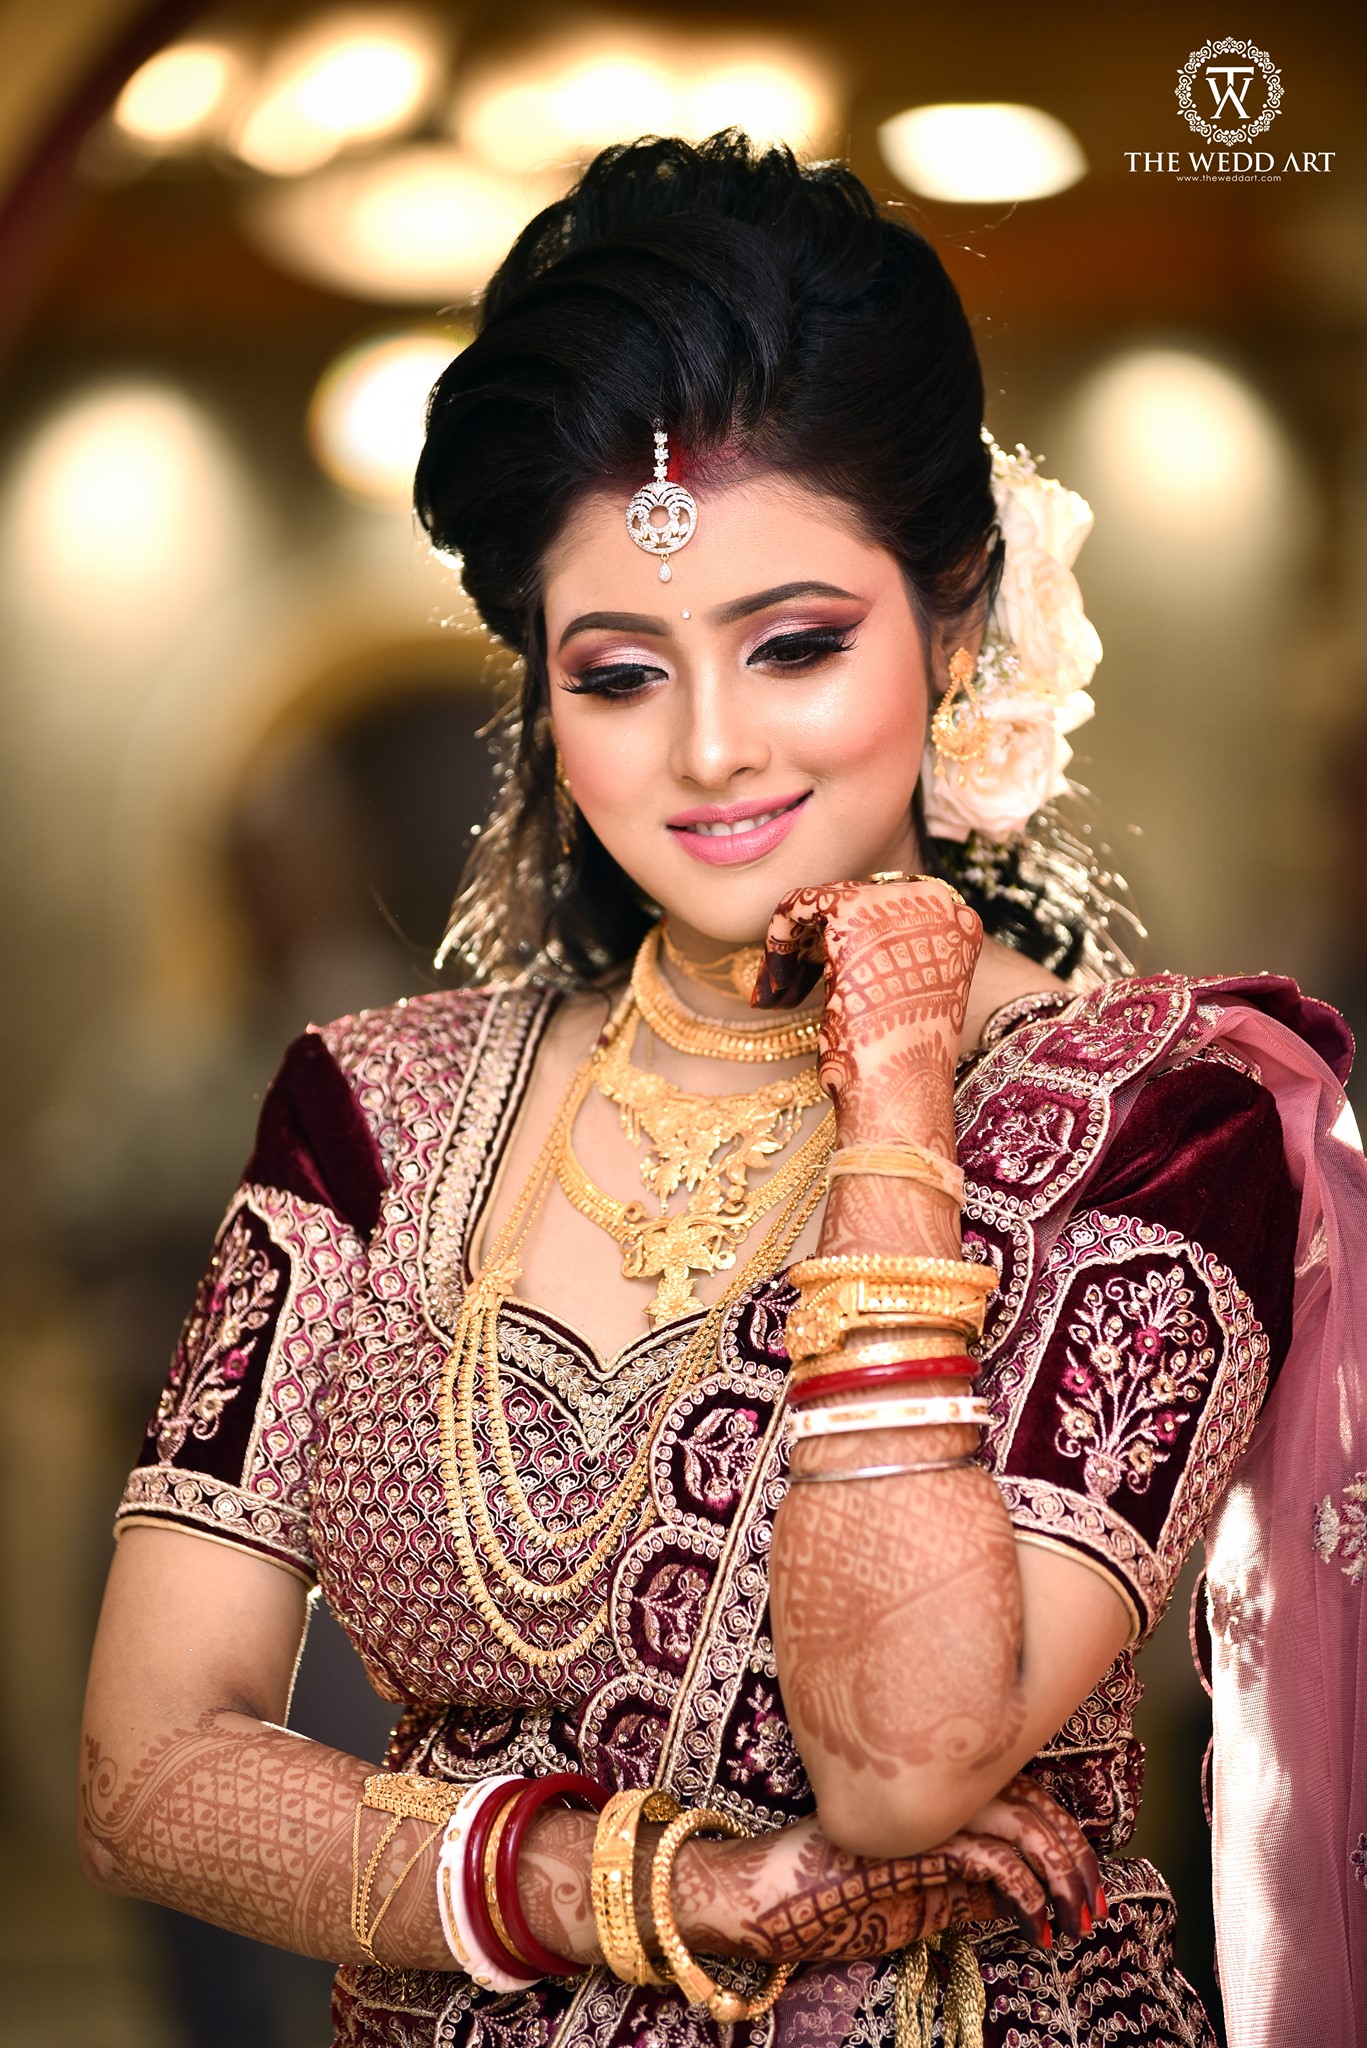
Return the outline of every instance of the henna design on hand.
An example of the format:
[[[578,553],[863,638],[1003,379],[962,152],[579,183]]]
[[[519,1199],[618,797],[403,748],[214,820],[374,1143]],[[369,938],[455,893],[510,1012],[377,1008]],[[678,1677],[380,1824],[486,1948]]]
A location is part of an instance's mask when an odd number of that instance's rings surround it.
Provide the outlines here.
[[[518,1870],[518,1892],[530,1929],[545,1948],[567,1960],[592,1963],[603,1961],[597,1942],[589,1879],[596,1817],[589,1812],[562,1810],[544,1811],[535,1817],[522,1850]]]
[[[365,1779],[374,1767],[298,1736],[233,1714],[209,1711],[194,1729],[176,1729],[152,1744],[126,1776],[115,1759],[87,1739],[80,1822],[95,1857],[126,1891],[285,1949],[335,1962],[361,1960],[350,1925],[353,1826]],[[435,1905],[435,1844],[415,1864],[386,1914],[375,1948],[381,1958],[423,1968],[452,1968]],[[377,1903],[431,1828],[411,1821],[403,1823],[377,1875],[374,1896]],[[388,1818],[368,1811],[363,1815],[362,1856],[368,1858]]]

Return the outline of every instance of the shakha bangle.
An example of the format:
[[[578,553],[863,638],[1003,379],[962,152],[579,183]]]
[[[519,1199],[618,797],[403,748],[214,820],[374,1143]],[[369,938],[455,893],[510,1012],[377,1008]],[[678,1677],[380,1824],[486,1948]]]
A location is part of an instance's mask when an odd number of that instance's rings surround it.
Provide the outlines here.
[[[972,1467],[980,1465],[978,1459],[970,1456],[908,1463],[898,1463],[817,1471],[799,1471],[790,1473],[789,1486],[836,1483],[860,1480],[871,1480]]]
[[[787,1397],[791,1407],[836,1394],[849,1392],[870,1393],[925,1379],[938,1381],[973,1377],[974,1365],[965,1352],[885,1364],[853,1364],[827,1372],[807,1370],[794,1374],[789,1383]]]
[[[666,1791],[651,1788],[620,1791],[609,1798],[600,1815],[592,1852],[590,1890],[598,1942],[608,1966],[622,1983],[665,1987],[671,1980],[656,1971],[640,1939],[635,1910],[634,1865],[639,1823],[672,1822],[680,1813],[678,1802]]]
[[[367,1778],[354,1815],[352,1857],[351,1927],[356,1943],[369,1963],[380,1966],[373,1944],[376,1934],[403,1881],[449,1819],[460,1798],[459,1789],[412,1773],[376,1773]],[[371,1900],[374,1882],[385,1853],[394,1840],[404,1819],[410,1818],[429,1823],[433,1829],[408,1858],[372,1917]],[[392,1816],[380,1834],[363,1872],[360,1857],[361,1816],[367,1808]]]
[[[657,1937],[674,1980],[690,2005],[704,2006],[717,2024],[727,2026],[760,2018],[773,2007],[795,1968],[788,1962],[777,1964],[762,1989],[751,1997],[723,1988],[698,1964],[684,1942],[674,1918],[671,1897],[673,1869],[679,1847],[689,1836],[706,1830],[735,1838],[746,1832],[719,1811],[703,1808],[681,1813],[667,1825],[656,1849],[651,1875],[651,1906]]]
[[[878,1429],[955,1425],[985,1426],[992,1421],[992,1411],[984,1398],[968,1394],[872,1401],[836,1407],[803,1409],[788,1414],[789,1439],[795,1443],[829,1436]]]
[[[508,1969],[506,1951],[501,1959],[484,1936],[483,1922],[488,1920],[487,1907],[478,1926],[474,1909],[477,1889],[470,1881],[470,1839],[472,1828],[489,1806],[499,1811],[508,1804],[510,1793],[527,1782],[521,1775],[501,1775],[472,1786],[463,1794],[444,1831],[439,1852],[437,1872],[437,1900],[443,1932],[453,1958],[480,1988],[501,1994],[525,1990],[537,1980],[525,1964],[518,1963],[515,1971]]]
[[[894,1144],[840,1147],[830,1157],[827,1172],[832,1180],[842,1175],[859,1174],[912,1180],[946,1196],[958,1206],[962,1206],[964,1198],[964,1175],[955,1163],[913,1141]]]
[[[588,1966],[553,1953],[537,1939],[523,1911],[518,1886],[518,1870],[528,1828],[535,1815],[551,1802],[568,1805],[575,1801],[600,1814],[610,1795],[593,1780],[579,1773],[557,1773],[532,1782],[516,1794],[495,1835],[491,1834],[485,1869],[486,1893],[495,1927],[511,1949],[542,1976],[579,1974]],[[489,1884],[491,1857],[493,1865],[493,1884]]]

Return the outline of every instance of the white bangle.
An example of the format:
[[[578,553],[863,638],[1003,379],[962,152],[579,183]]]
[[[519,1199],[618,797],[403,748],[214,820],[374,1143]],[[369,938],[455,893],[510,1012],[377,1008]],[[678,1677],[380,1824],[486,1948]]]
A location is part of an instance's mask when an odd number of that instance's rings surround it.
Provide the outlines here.
[[[480,1988],[502,1994],[523,1991],[540,1980],[536,1977],[516,1978],[509,1976],[484,1951],[475,1934],[465,1893],[465,1852],[469,1833],[485,1801],[500,1789],[526,1782],[520,1774],[514,1774],[485,1779],[464,1792],[443,1832],[436,1872],[437,1903],[443,1932],[452,1957]]]
[[[821,1437],[867,1430],[953,1424],[987,1425],[993,1417],[985,1399],[971,1394],[897,1399],[801,1410],[789,1414],[790,1440],[795,1443]]]

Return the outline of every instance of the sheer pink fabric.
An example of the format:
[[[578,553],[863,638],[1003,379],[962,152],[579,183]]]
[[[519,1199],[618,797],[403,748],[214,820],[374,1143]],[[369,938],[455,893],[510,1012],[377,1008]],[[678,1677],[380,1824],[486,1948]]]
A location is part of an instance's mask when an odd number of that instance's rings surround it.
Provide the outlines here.
[[[1257,982],[1224,985],[1215,1006],[1202,1009],[1207,1043],[1226,1048],[1254,1066],[1277,1101],[1291,1176],[1301,1196],[1291,1348],[1249,1445],[1206,1536],[1214,1714],[1214,1871],[1218,1953],[1230,2048],[1345,2048],[1367,2042],[1367,1635],[1363,1627],[1364,1561],[1367,1557],[1367,1165],[1339,1079],[1306,1039],[1320,1042],[1337,1065],[1332,1013],[1305,1003],[1290,1025],[1226,995],[1261,996]]]

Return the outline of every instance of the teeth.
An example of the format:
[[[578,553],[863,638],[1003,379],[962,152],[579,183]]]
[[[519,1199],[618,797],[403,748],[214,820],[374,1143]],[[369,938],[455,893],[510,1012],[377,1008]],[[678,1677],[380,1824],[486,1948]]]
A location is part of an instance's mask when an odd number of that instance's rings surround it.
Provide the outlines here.
[[[753,831],[782,814],[781,808],[740,821],[727,822],[701,823],[689,828],[696,832],[708,836],[730,836]]]

